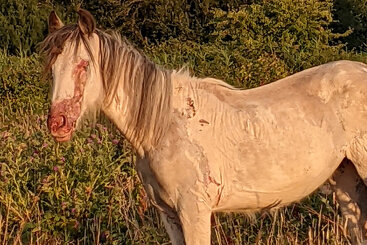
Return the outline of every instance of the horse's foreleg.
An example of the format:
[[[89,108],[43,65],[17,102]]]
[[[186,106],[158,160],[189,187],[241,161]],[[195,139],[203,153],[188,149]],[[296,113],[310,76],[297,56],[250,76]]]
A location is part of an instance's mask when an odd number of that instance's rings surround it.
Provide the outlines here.
[[[184,237],[183,234],[179,218],[178,218],[177,214],[170,212],[159,211],[161,216],[161,218],[165,226],[167,232],[170,238],[172,245],[185,245]]]
[[[331,182],[332,187],[335,192],[337,200],[340,206],[343,216],[347,219],[348,225],[348,229],[350,232],[353,244],[362,244],[362,243],[366,237],[367,205],[367,188],[363,183],[354,166],[349,160],[345,160],[336,171],[333,176],[333,180]]]
[[[192,202],[182,205],[184,206],[179,207],[179,215],[185,239],[186,245],[210,245],[211,233],[211,212],[205,204],[200,202],[200,203],[196,202]]]

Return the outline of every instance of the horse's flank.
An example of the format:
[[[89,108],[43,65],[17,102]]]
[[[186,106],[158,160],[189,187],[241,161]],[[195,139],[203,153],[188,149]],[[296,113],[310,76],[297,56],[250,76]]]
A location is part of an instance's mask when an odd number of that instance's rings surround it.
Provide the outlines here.
[[[216,195],[210,198],[216,210],[237,209],[254,209],[270,205],[280,199],[280,204],[285,204],[300,199],[314,190],[325,181],[323,172],[333,170],[338,166],[333,163],[340,162],[345,157],[348,144],[356,135],[345,133],[345,127],[349,127],[347,118],[341,104],[355,92],[348,83],[348,77],[353,69],[353,76],[359,76],[363,80],[364,71],[354,63],[340,62],[308,70],[265,87],[252,90],[235,90],[209,83],[203,83],[198,79],[173,78],[174,95],[173,107],[176,111],[176,117],[181,119],[181,123],[185,122],[182,131],[188,134],[181,138],[189,138],[191,142],[196,142],[197,148],[191,158],[198,158],[203,166],[199,166],[202,173],[201,180],[209,188],[216,188],[215,182],[222,187],[219,202]],[[318,168],[314,163],[321,160],[327,162],[328,170]],[[313,179],[312,183],[305,184],[306,179]],[[249,202],[248,206],[244,206],[245,199]],[[170,158],[167,163],[177,161]],[[351,71],[342,73],[343,69]],[[177,141],[178,136],[172,137]],[[238,208],[233,204],[238,203]]]

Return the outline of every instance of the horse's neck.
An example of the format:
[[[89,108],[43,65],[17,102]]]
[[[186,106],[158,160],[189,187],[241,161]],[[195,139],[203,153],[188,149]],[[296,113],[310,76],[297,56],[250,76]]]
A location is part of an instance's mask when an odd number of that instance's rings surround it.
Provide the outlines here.
[[[143,142],[135,137],[133,136],[138,134],[140,133],[135,131],[139,129],[131,127],[131,120],[128,115],[130,114],[128,110],[130,109],[122,106],[117,100],[114,100],[106,106],[102,106],[102,110],[104,113],[115,125],[124,136],[132,145],[140,156],[144,156],[144,145],[146,145],[150,143],[148,142]]]
[[[108,118],[116,125],[121,132],[132,145],[140,156],[144,156],[147,151],[155,146],[157,142],[163,135],[164,131],[170,120],[171,96],[172,91],[170,78],[171,73],[167,71],[163,71],[158,69],[147,77],[155,75],[156,80],[147,82],[148,81],[141,80],[142,85],[132,88],[127,89],[122,86],[126,81],[122,83],[117,89],[115,98],[101,108]]]

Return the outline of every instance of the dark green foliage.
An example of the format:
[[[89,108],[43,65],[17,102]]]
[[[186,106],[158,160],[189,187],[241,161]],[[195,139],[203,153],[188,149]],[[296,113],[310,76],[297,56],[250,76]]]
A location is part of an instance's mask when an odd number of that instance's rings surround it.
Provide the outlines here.
[[[329,35],[331,29],[336,33],[343,33],[350,28],[354,30],[352,34],[337,40],[348,42],[348,48],[358,47],[360,49],[365,48],[367,28],[367,4],[365,0],[336,0],[288,1],[238,0],[234,1],[190,0],[181,1],[175,0],[144,0],[140,1],[128,0],[93,0],[89,1],[73,0],[56,0],[50,1],[24,0],[0,0],[0,48],[7,49],[9,53],[15,54],[20,51],[28,53],[35,51],[35,45],[47,34],[46,20],[48,13],[52,8],[56,9],[65,22],[75,21],[76,16],[75,10],[81,6],[91,11],[96,17],[99,27],[116,30],[120,32],[136,45],[141,47],[160,44],[171,39],[176,39],[182,42],[190,41],[201,44],[211,43],[210,35],[219,29],[215,21],[217,12],[223,12],[228,14],[246,10],[250,14],[255,14],[249,23],[240,23],[244,28],[257,28],[263,24],[268,25],[272,24],[273,29],[280,28],[275,32],[263,33],[257,29],[251,29],[264,37],[278,39],[280,36],[273,36],[283,30],[290,28],[288,37],[282,36],[284,43],[291,40],[290,46],[293,44],[292,38],[296,38],[312,45],[317,41],[327,44],[332,43],[333,39]],[[321,26],[320,33],[325,32],[320,40],[316,31],[308,31],[317,25]],[[254,27],[255,22],[260,20],[265,16],[270,22],[257,22]],[[264,16],[258,15],[257,11],[263,11]],[[293,28],[290,21],[295,21]]]
[[[331,9],[331,1],[305,0],[290,0],[274,1],[260,0],[253,4],[241,7],[237,10],[231,10],[227,12],[215,9],[213,23],[215,27],[211,34],[211,38],[216,50],[221,47],[225,49],[231,61],[232,68],[235,68],[233,76],[229,76],[235,84],[251,87],[270,82],[290,74],[328,61],[339,52],[342,46],[330,46],[329,42],[338,35],[332,33],[328,26],[332,22]]]
[[[254,87],[268,83],[298,71],[338,58],[343,46],[339,45],[333,46],[328,44],[340,35],[332,33],[328,26],[332,21],[331,10],[332,6],[331,1],[318,1],[292,0],[272,1],[260,0],[253,4],[238,6],[225,11],[217,7],[210,8],[210,20],[205,24],[209,30],[206,35],[205,40],[200,43],[191,40],[183,41],[176,38],[172,38],[165,42],[145,49],[161,63],[177,67],[186,63],[200,76],[213,76],[242,87]]]
[[[44,39],[47,27],[46,21],[51,8],[41,2],[44,1],[32,0],[0,0],[0,48],[6,50],[12,54],[17,54],[22,53],[29,54],[34,51],[37,44]]]
[[[40,74],[43,68],[39,61],[39,57],[35,55],[28,57],[22,57],[10,56],[3,52],[0,52],[0,101],[6,101],[12,105],[12,110],[16,110],[18,108],[24,108],[31,103],[37,104],[37,109],[39,106],[39,110],[43,110],[47,108],[48,83],[49,82],[41,79]]]
[[[346,37],[340,38],[339,42],[340,41],[347,43],[347,47],[350,49],[355,49],[366,52],[367,50],[367,0],[334,0],[334,16],[335,22],[330,26],[337,32],[353,31],[352,33]]]
[[[197,41],[207,33],[203,25],[208,20],[209,6],[209,0],[202,1],[194,0],[187,1],[173,0],[168,1],[164,0],[144,0],[140,1],[126,0],[124,1],[94,0],[86,2],[69,0],[54,0],[53,3],[58,6],[66,6],[66,12],[70,13],[80,6],[89,10],[96,18],[98,25],[106,29],[112,29],[120,32],[135,44],[140,47],[150,44],[156,44],[172,38],[177,38],[180,40],[193,40]]]

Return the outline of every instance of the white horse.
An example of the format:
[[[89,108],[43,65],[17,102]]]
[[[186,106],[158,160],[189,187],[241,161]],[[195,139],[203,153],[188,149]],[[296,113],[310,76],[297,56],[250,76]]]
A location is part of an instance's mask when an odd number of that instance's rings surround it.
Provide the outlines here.
[[[91,110],[101,110],[119,129],[136,149],[138,159],[136,168],[152,203],[157,207],[173,244],[210,244],[212,212],[233,211],[253,212],[267,208],[276,208],[304,198],[330,178],[337,169],[331,182],[349,226],[354,244],[360,244],[365,240],[367,220],[367,194],[365,185],[367,181],[367,66],[361,63],[346,61],[339,61],[312,68],[259,88],[244,90],[236,89],[219,80],[209,78],[201,79],[193,77],[184,72],[170,71],[157,66],[116,35],[107,33],[95,28],[95,22],[90,12],[80,9],[78,24],[64,26],[53,11],[49,18],[49,34],[42,44],[42,49],[46,57],[46,69],[53,72],[52,106],[49,113],[48,128],[57,141],[69,141],[82,115]],[[339,168],[344,159],[350,159]]]

